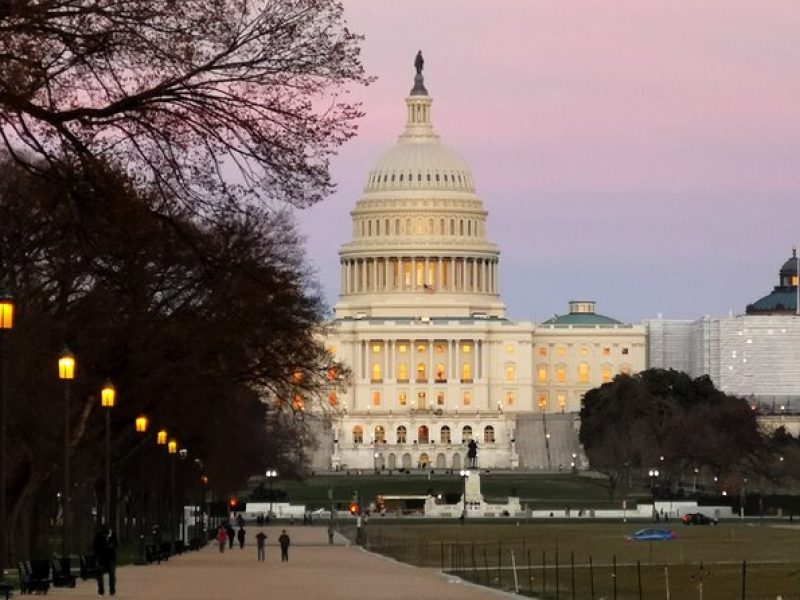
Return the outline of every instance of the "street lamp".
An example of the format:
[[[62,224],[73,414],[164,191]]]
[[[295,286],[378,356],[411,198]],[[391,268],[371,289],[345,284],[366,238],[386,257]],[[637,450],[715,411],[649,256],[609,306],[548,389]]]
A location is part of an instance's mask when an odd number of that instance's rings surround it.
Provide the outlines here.
[[[6,331],[12,329],[15,305],[13,299],[8,294],[0,293],[0,581],[4,581],[4,570],[8,561],[8,539],[6,505],[6,437],[7,427],[6,402],[4,389],[5,375],[4,340]]]
[[[269,484],[269,490],[270,502],[269,517],[272,517],[273,513],[273,501],[274,497],[273,492],[273,480],[278,476],[278,472],[273,469],[268,469],[265,474],[266,477]]]
[[[651,499],[652,497],[653,511],[654,515],[658,514],[656,510],[655,501],[655,481],[659,474],[659,470],[655,469],[650,469],[648,472],[650,479]]]
[[[145,550],[145,528],[144,524],[145,518],[145,481],[144,470],[145,461],[143,455],[140,459],[140,491],[139,514],[138,526],[139,532],[139,556],[135,564],[140,565],[147,565]],[[149,421],[146,415],[141,415],[135,419],[135,431],[145,439],[145,434],[147,433]]]
[[[693,470],[693,494],[697,494],[697,483],[699,471],[699,468],[695,467]]]
[[[69,455],[70,427],[70,399],[71,383],[74,379],[76,362],[74,355],[65,347],[58,360],[58,376],[64,383],[64,434],[63,503],[62,555],[65,559],[70,556],[71,544],[71,521],[70,517],[71,507],[71,491]]]
[[[105,510],[105,520],[106,524],[111,524],[111,494],[110,471],[110,456],[111,452],[110,441],[110,416],[111,410],[115,405],[116,390],[109,381],[101,390],[101,406],[105,409]]]
[[[167,449],[170,460],[170,507],[169,511],[170,531],[170,553],[174,555],[175,549],[175,456],[178,451],[178,446],[177,441],[173,439],[168,442]]]
[[[461,520],[462,525],[465,523],[467,515],[467,480],[471,472],[467,469],[464,469],[459,472],[463,482],[463,508]]]

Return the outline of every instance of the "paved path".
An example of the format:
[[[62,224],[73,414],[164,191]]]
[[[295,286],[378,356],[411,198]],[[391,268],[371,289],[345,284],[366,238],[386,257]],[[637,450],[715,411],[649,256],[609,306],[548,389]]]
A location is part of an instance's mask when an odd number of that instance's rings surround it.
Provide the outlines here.
[[[127,566],[118,568],[118,588],[116,599],[179,600],[242,600],[272,598],[307,600],[324,599],[339,600],[397,600],[411,598],[445,600],[486,600],[509,596],[444,576],[436,570],[413,567],[363,551],[359,546],[328,545],[326,527],[286,527],[292,541],[288,563],[281,563],[277,540],[281,526],[262,528],[268,536],[265,562],[257,563],[254,536],[260,528],[247,526],[248,540],[245,548],[240,550],[237,545],[221,554],[215,545],[174,558],[165,563],[145,567]],[[79,581],[75,589],[53,589],[48,597],[56,599],[97,598],[96,581]]]

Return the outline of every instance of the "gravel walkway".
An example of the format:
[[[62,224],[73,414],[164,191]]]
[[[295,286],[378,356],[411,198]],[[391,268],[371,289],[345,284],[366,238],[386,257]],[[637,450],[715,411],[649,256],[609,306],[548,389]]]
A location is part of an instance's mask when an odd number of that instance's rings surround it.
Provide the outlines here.
[[[396,599],[477,600],[512,596],[461,582],[454,578],[445,577],[438,570],[413,567],[364,551],[358,547],[344,545],[337,533],[337,545],[328,546],[326,527],[286,527],[292,541],[288,563],[281,563],[277,538],[282,528],[278,526],[261,528],[247,527],[248,540],[244,550],[237,546],[220,554],[215,545],[174,558],[165,563],[145,567],[125,566],[117,570],[118,586],[116,597],[121,600],[148,599],[171,600],[242,600],[272,598],[307,600],[318,599],[345,600],[392,600]],[[95,581],[80,581],[75,589],[52,589],[48,597],[56,599],[97,598]],[[256,561],[255,534],[262,528],[268,536],[265,563]]]

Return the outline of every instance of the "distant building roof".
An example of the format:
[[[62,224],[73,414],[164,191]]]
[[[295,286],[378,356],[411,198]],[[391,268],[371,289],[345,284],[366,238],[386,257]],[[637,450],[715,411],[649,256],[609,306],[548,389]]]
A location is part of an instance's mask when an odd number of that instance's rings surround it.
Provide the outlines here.
[[[551,318],[543,322],[542,325],[566,325],[577,326],[618,325],[622,324],[620,321],[604,315],[595,313],[595,301],[575,300],[569,302],[569,313],[562,315],[555,315]]]
[[[791,257],[783,264],[779,272],[779,283],[771,293],[746,306],[746,314],[751,315],[796,314],[797,310],[798,275],[798,260],[796,246]]]

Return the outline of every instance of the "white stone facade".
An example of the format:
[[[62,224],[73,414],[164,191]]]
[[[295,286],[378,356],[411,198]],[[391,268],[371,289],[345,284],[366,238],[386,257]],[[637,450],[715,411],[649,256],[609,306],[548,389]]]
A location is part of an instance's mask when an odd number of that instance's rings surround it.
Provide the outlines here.
[[[517,417],[578,411],[583,392],[620,373],[641,371],[645,363],[645,329],[641,326],[624,325],[593,313],[593,302],[574,307],[591,322],[560,322],[541,326],[508,320],[499,294],[498,247],[486,238],[486,211],[477,195],[469,167],[456,153],[441,144],[431,122],[432,100],[422,84],[407,99],[407,125],[395,146],[383,155],[368,175],[362,196],[352,212],[352,239],[340,249],[341,291],[325,342],[333,355],[351,367],[353,379],[348,390],[329,398],[332,414],[331,429],[315,455],[314,469],[380,469],[419,468],[459,469],[466,465],[466,443],[471,437],[478,441],[480,468],[507,469],[533,465],[568,465],[578,446],[572,425],[560,428],[568,439],[545,443],[546,427],[524,427],[525,435],[542,438],[516,441]],[[520,457],[519,450],[543,456]]]

